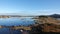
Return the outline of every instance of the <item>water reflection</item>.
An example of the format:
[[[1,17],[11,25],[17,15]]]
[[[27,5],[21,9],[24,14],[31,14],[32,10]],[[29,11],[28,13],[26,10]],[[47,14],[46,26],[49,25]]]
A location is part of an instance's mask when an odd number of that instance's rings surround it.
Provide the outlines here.
[[[0,34],[29,34],[28,31],[25,31],[21,32],[20,29],[16,30],[15,30],[8,28],[0,28]]]
[[[18,18],[8,18],[4,19],[0,19],[0,25],[9,26],[17,26],[21,25],[28,26],[26,25],[34,24],[34,20],[30,18],[26,18],[22,19]]]
[[[7,26],[20,26],[18,25],[23,26],[21,25],[27,26],[33,24],[35,24],[33,19],[29,18],[19,19],[21,18],[5,18],[7,19],[0,18],[0,25]],[[15,30],[10,28],[0,28],[0,34],[29,34],[28,31],[23,30],[19,29]]]

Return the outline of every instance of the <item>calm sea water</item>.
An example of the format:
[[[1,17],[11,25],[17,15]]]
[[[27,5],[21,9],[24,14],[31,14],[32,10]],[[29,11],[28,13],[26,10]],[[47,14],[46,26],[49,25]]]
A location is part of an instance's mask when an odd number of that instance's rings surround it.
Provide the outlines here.
[[[0,25],[7,26],[17,26],[22,25],[27,26],[31,24],[35,24],[33,19],[29,18],[0,18]],[[21,34],[23,33],[18,30],[12,30],[8,28],[0,28],[0,34]]]
[[[31,24],[34,24],[34,20],[30,18],[0,18],[0,25],[9,26],[17,26],[22,25],[27,26]]]

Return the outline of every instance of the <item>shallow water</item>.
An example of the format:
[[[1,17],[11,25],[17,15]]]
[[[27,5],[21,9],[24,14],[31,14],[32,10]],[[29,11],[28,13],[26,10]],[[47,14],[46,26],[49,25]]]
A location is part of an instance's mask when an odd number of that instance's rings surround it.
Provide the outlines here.
[[[3,18],[0,18],[0,25],[9,26],[17,26],[22,25],[27,26],[31,24],[34,24],[34,20],[30,18],[21,18],[23,19],[19,18],[5,18],[7,19]]]
[[[0,25],[7,26],[17,26],[22,25],[27,26],[31,24],[35,24],[33,19],[29,18],[0,18]],[[24,34],[24,31],[23,33],[19,30],[13,30],[9,28],[0,28],[0,34]],[[25,33],[27,33],[26,30]]]
[[[18,30],[14,30],[7,28],[0,28],[0,34],[22,34],[22,32]]]

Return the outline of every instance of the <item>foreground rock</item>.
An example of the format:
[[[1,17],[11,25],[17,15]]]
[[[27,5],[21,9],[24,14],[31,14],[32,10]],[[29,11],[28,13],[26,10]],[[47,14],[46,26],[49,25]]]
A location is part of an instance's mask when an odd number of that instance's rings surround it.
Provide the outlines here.
[[[60,32],[60,20],[57,19],[52,17],[43,16],[39,16],[36,20],[36,24],[39,24],[36,26],[35,24],[32,28],[33,33],[36,32],[34,33],[39,32],[37,33],[42,32]]]

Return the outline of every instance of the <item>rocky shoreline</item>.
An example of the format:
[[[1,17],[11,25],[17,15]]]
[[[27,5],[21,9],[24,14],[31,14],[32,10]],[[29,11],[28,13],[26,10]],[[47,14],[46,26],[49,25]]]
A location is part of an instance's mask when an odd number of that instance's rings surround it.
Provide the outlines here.
[[[60,23],[59,25],[60,21],[60,20],[57,19],[52,17],[44,16],[39,16],[39,17],[34,19],[36,19],[36,24],[39,24],[36,26],[37,25],[33,26],[32,27],[32,33],[34,33],[39,32],[37,33],[44,32],[60,32]]]

